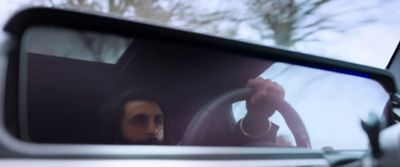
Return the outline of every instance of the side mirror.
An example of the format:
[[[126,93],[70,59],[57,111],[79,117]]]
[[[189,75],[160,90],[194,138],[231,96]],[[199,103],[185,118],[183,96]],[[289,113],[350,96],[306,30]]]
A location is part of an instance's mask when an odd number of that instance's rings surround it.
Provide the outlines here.
[[[157,101],[164,114],[166,138],[181,139],[185,131],[195,138],[186,128],[191,126],[190,122],[202,107],[208,104],[224,93],[245,87],[248,80],[260,77],[273,80],[285,90],[285,100],[303,122],[296,124],[287,123],[295,120],[277,113],[268,118],[273,123],[275,142],[279,146],[295,146],[294,141],[304,141],[304,146],[319,150],[334,149],[365,149],[369,141],[364,135],[359,124],[359,115],[371,111],[381,115],[390,126],[398,120],[391,104],[398,103],[397,90],[391,73],[380,69],[254,44],[115,18],[73,11],[43,8],[32,8],[20,12],[9,21],[5,28],[18,43],[9,56],[7,75],[4,110],[0,114],[0,118],[9,123],[0,122],[0,147],[16,152],[28,154],[49,155],[55,153],[59,155],[95,155],[104,154],[111,155],[116,152],[105,149],[104,144],[114,144],[117,139],[113,137],[121,131],[121,123],[112,124],[103,118],[115,118],[120,121],[124,114],[103,116],[103,109],[111,107],[114,111],[124,110],[114,106],[127,106],[114,99],[125,99],[127,92],[140,90],[140,99]],[[201,118],[206,141],[200,141],[201,145],[216,146],[235,145],[226,139],[234,135],[235,127],[246,114],[244,99],[234,99],[222,105],[214,115],[204,114]],[[85,150],[85,144],[95,144],[104,151]],[[139,153],[123,148],[120,154],[129,155]],[[300,136],[294,127],[303,123],[304,127]],[[67,151],[57,144],[69,144]],[[58,148],[50,151],[49,146]],[[255,137],[247,133],[247,137]]]

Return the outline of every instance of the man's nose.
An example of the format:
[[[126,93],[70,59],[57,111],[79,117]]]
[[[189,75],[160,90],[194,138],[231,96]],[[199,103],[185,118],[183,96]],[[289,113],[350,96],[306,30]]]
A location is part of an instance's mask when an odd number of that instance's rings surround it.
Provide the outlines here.
[[[147,129],[147,134],[150,136],[157,136],[155,135],[159,132],[158,131],[156,124],[154,122],[150,122]]]

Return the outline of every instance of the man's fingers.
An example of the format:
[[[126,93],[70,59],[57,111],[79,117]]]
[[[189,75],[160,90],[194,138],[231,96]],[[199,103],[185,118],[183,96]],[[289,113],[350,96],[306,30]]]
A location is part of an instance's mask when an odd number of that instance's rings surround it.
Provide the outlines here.
[[[254,89],[255,92],[253,94],[249,100],[253,103],[258,103],[258,101],[264,101],[267,99],[277,97],[283,98],[281,96],[285,97],[284,96],[284,90],[282,86],[276,82],[273,81],[269,79],[264,79],[260,77],[259,77],[255,79],[250,79],[246,85]]]
[[[251,79],[247,82],[247,86],[252,87],[254,89],[260,89],[266,85],[268,85],[272,84],[272,81],[269,79],[264,80],[263,78],[259,77],[255,79]]]

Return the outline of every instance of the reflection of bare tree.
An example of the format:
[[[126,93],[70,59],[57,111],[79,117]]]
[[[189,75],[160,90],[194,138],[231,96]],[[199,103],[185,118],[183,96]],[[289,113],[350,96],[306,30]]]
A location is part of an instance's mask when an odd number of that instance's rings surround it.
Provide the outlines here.
[[[175,20],[181,20],[180,27],[191,29],[206,29],[206,31],[215,34],[221,34],[230,37],[236,37],[240,24],[246,24],[255,30],[259,32],[260,40],[272,40],[277,46],[286,47],[291,47],[299,41],[312,41],[316,39],[311,37],[316,33],[325,30],[342,30],[350,27],[345,25],[341,25],[334,21],[336,17],[351,12],[358,12],[367,10],[356,7],[340,13],[320,15],[319,11],[328,4],[339,1],[337,0],[271,0],[235,0],[240,3],[245,12],[239,14],[233,9],[226,8],[220,9],[217,8],[210,12],[199,11],[192,1],[170,0],[171,1],[159,0],[119,0],[97,1],[75,0],[46,0],[47,4],[63,8],[75,8],[95,11],[133,18],[142,19],[164,24],[171,24]],[[221,22],[229,22],[231,26],[223,29],[219,28]],[[372,19],[362,19],[357,23],[363,23]],[[234,2],[232,0],[225,3]]]
[[[298,24],[303,20],[309,19],[306,17],[312,17],[318,9],[327,4],[331,0],[321,0],[313,1],[307,0],[300,3],[297,3],[293,0],[271,1],[273,0],[253,0],[248,2],[250,9],[257,12],[253,14],[255,18],[262,18],[262,23],[269,27],[273,32],[270,34],[264,34],[265,39],[269,37],[274,40],[276,45],[285,47],[289,47],[293,45],[297,42],[306,39],[313,34],[318,31],[328,28],[324,23],[329,22],[329,17],[322,16],[304,25]],[[298,34],[298,31],[301,31],[301,34]]]
[[[180,10],[188,7],[188,3],[181,3],[180,0],[174,1],[169,2],[169,8],[162,8],[159,4],[159,0],[117,0],[99,1],[77,0],[48,0],[42,2],[47,2],[53,7],[66,8],[70,8],[83,10],[87,10],[105,13],[114,14],[112,15],[122,16],[130,18],[134,17],[137,19],[145,18],[143,19],[154,21],[152,22],[164,23],[168,22],[173,16],[177,14]]]

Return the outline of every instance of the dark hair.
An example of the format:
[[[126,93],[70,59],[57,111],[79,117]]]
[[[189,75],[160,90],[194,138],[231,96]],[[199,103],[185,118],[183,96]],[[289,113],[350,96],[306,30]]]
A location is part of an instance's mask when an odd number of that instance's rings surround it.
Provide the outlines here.
[[[103,106],[99,115],[101,120],[102,128],[100,128],[102,135],[101,137],[104,141],[101,143],[123,143],[124,139],[122,137],[120,122],[123,116],[125,104],[131,101],[141,100],[148,101],[155,101],[161,106],[160,102],[155,97],[151,95],[151,91],[146,91],[142,89],[133,89],[120,93]]]

